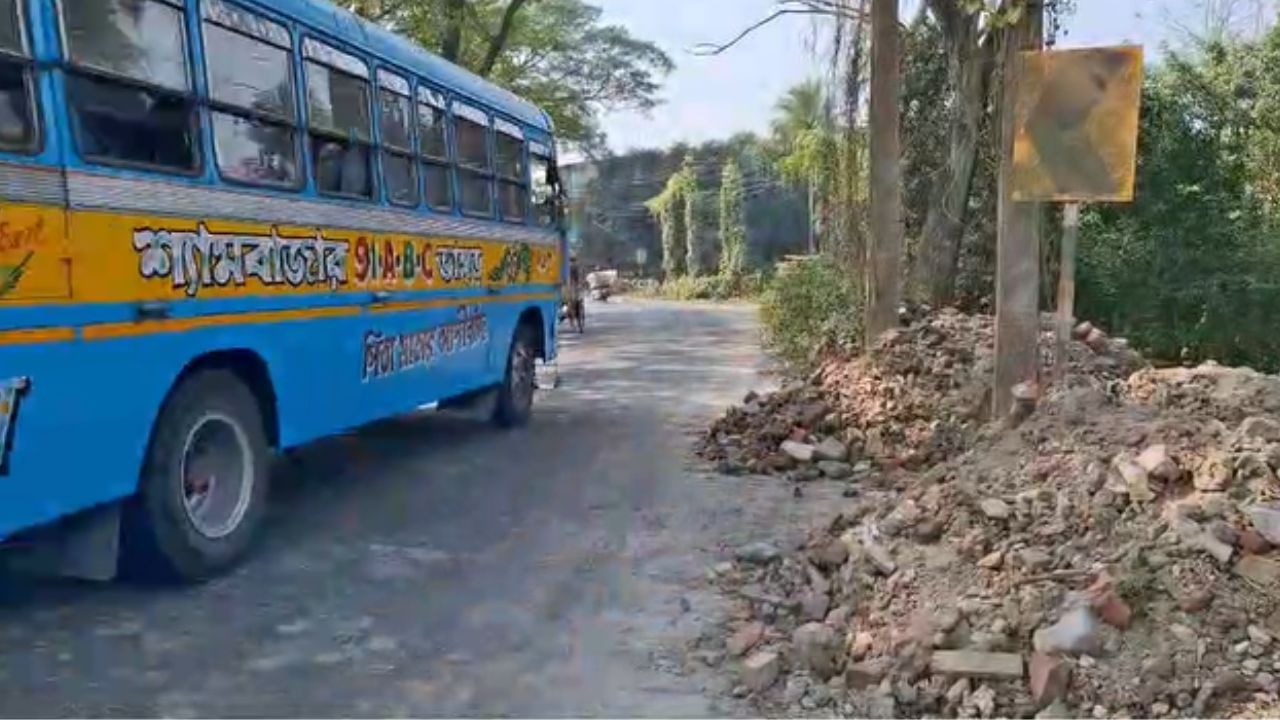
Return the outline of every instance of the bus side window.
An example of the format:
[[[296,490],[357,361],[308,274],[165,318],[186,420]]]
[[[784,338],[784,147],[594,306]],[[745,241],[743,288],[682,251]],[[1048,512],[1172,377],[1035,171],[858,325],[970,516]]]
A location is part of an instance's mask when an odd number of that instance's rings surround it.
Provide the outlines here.
[[[326,195],[372,199],[374,195],[371,146],[370,87],[368,66],[363,60],[308,38],[304,43],[307,94],[310,119],[310,143],[317,191]]]
[[[293,74],[291,68],[291,39],[287,27],[218,0],[205,0],[203,30],[217,168],[224,179],[250,184],[297,188],[301,182],[295,125],[296,121]]]
[[[140,164],[173,171],[196,172],[200,166],[196,111],[187,59],[183,3],[166,0],[61,0],[62,23],[69,56],[68,99],[79,150],[85,158],[106,163]]]
[[[501,216],[504,221],[522,223],[526,221],[528,201],[528,189],[525,183],[525,171],[523,130],[513,124],[499,120],[496,124],[497,133],[496,138],[499,202]]]
[[[422,159],[426,201],[429,207],[437,211],[450,212],[455,204],[452,183],[451,163],[448,140],[448,121],[444,96],[420,85],[418,92],[419,153]]]
[[[379,124],[381,133],[383,181],[389,203],[407,207],[417,206],[419,201],[417,166],[413,156],[413,104],[408,81],[400,76],[380,69],[378,73],[379,87]]]
[[[550,171],[552,160],[538,152],[532,152],[530,161],[531,169],[531,198],[533,206],[534,223],[541,227],[552,227],[556,224],[555,190],[550,181]]]
[[[489,121],[485,112],[455,101],[454,108],[458,174],[460,186],[461,208],[463,213],[478,217],[493,217],[492,181],[492,160],[488,141]]]
[[[18,0],[0,0],[0,150],[27,153],[34,152],[39,144],[33,104],[32,79],[32,63],[27,50],[26,35]]]

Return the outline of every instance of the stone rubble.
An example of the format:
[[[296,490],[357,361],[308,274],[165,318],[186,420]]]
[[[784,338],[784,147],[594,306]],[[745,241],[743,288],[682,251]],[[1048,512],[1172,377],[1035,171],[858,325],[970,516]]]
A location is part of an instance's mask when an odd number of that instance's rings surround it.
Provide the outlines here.
[[[757,541],[738,549],[731,570],[708,575],[737,604],[736,623],[713,645],[732,656],[722,665],[761,714],[861,717],[1198,717],[1280,706],[1280,552],[1280,420],[1280,378],[1209,364],[1194,368],[1150,369],[1126,344],[1082,324],[1070,349],[1066,383],[1027,390],[1033,409],[1016,421],[985,422],[992,339],[991,319],[942,311],[921,314],[860,358],[829,361],[814,377],[731,410],[702,437],[698,451],[728,474],[777,475],[799,483],[825,478],[851,487],[833,519],[796,547]],[[1046,332],[1041,349],[1048,379],[1053,335]]]

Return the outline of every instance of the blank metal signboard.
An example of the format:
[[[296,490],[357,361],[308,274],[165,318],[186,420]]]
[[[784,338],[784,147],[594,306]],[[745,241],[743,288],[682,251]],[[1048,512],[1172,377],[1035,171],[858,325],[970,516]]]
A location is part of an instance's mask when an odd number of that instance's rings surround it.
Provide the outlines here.
[[[1017,129],[1014,146],[1013,199],[1019,201],[1097,202],[1129,202],[1133,199],[1135,162],[1143,61],[1142,47],[1122,46],[1043,52],[1027,52],[1022,55],[1025,71],[1017,100]]]

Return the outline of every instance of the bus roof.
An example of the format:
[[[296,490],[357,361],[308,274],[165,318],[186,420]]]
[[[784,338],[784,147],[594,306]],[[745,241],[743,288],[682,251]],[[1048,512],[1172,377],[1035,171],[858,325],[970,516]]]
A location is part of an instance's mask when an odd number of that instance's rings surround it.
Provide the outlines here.
[[[534,104],[426,50],[409,40],[361,18],[324,0],[252,0],[257,3],[301,21],[331,35],[336,39],[356,45],[381,58],[418,74],[443,88],[485,105],[491,109],[547,133],[553,133],[553,124],[549,116]]]

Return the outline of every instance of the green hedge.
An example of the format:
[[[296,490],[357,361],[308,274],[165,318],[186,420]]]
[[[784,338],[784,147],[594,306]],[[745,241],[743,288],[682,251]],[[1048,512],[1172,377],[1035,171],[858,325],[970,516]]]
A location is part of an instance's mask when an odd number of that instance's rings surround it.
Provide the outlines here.
[[[863,294],[855,278],[840,269],[827,257],[814,257],[790,262],[782,266],[769,284],[761,299],[761,315],[765,346],[794,370],[803,371],[812,368],[823,351],[856,347],[860,344],[862,334]]]

